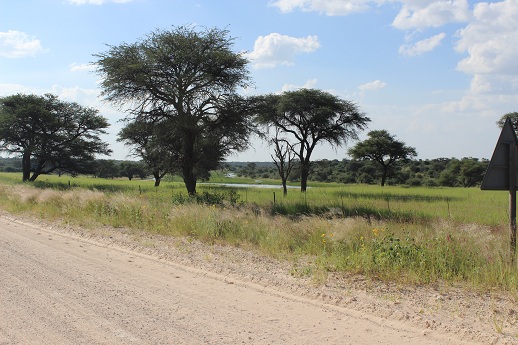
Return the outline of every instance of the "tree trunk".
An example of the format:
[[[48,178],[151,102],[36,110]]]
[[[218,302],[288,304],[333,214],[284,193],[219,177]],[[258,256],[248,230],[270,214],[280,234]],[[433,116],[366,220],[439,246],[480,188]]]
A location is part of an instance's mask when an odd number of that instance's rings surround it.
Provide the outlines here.
[[[191,175],[192,176],[184,176],[183,180],[189,195],[190,196],[194,196],[196,193],[196,183],[197,181],[195,177]]]
[[[42,171],[43,170],[39,167],[35,167],[37,168],[33,171],[32,176],[31,175],[29,181],[33,182],[34,181],[38,178]]]
[[[162,177],[166,174],[160,174],[160,168],[159,170],[158,168],[153,170],[152,174],[154,178],[155,182],[154,181],[154,186],[157,187],[160,185]]]
[[[301,170],[301,192],[306,192],[307,186],[307,181],[309,174],[309,165],[306,163],[302,163]]]
[[[285,197],[287,194],[287,182],[286,178],[282,178],[283,194]]]
[[[194,172],[194,163],[195,159],[194,155],[195,133],[186,133],[185,137],[184,152],[183,164],[182,168],[183,176],[184,183],[188,192],[189,196],[194,196],[196,193],[196,187],[197,179]]]
[[[30,180],[31,160],[31,152],[27,150],[23,152],[22,161],[22,181],[25,182]]]
[[[384,187],[386,180],[386,179],[388,172],[388,168],[387,166],[383,166],[382,178],[381,183],[381,187]]]
[[[35,181],[40,174],[42,174],[43,169],[44,165],[44,162],[38,161],[38,162],[35,167],[33,172],[32,173],[32,177],[31,175],[29,181],[33,182],[34,181]]]

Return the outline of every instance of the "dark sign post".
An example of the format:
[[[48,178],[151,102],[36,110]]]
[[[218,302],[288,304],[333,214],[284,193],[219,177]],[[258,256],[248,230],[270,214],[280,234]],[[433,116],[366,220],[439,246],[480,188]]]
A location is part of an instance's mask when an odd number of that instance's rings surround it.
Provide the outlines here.
[[[516,191],[518,155],[518,140],[510,118],[507,118],[505,122],[481,186],[482,190],[509,190],[509,207],[510,247],[511,260],[513,263],[516,255],[516,234],[517,230],[516,213]]]

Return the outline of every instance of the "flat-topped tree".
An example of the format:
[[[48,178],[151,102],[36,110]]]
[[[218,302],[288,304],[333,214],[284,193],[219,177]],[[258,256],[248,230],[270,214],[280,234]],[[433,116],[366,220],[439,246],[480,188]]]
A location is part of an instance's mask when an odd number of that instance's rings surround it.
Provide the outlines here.
[[[317,145],[326,142],[334,146],[342,146],[352,139],[356,139],[359,131],[365,129],[370,119],[361,112],[356,104],[347,100],[343,100],[327,92],[315,89],[302,89],[295,91],[285,92],[279,95],[274,94],[256,97],[256,121],[261,124],[278,129],[292,145],[296,147],[295,153],[300,162],[301,178],[301,191],[305,192],[307,188],[307,181],[310,170],[311,155]]]
[[[406,146],[404,142],[395,139],[395,136],[391,135],[385,130],[374,130],[368,133],[368,138],[363,141],[359,142],[352,148],[347,151],[354,159],[363,160],[370,160],[376,163],[380,169],[382,175],[381,182],[381,186],[384,186],[388,175],[394,167],[396,162],[403,161],[407,161],[417,155],[415,148]]]
[[[39,175],[51,173],[55,171],[69,173],[73,175],[83,173],[93,173],[95,154],[109,154],[108,145],[101,140],[99,135],[106,133],[105,129],[109,126],[107,120],[98,114],[98,110],[82,106],[76,103],[60,101],[56,96],[49,94],[42,96],[18,94],[0,99],[0,151],[22,156],[23,181],[35,181]]]
[[[128,113],[126,121],[166,126],[169,130],[168,139],[175,141],[175,145],[166,146],[168,150],[174,150],[167,156],[176,158],[175,169],[183,178],[187,190],[190,195],[196,194],[196,181],[209,177],[209,171],[215,169],[232,150],[244,150],[248,144],[248,137],[251,131],[248,102],[237,94],[238,89],[249,85],[247,65],[248,61],[242,53],[232,52],[233,39],[228,36],[228,32],[217,28],[198,30],[190,26],[181,26],[168,30],[157,30],[135,43],[109,47],[108,51],[97,55],[97,72],[101,77],[102,94],[105,99]]]

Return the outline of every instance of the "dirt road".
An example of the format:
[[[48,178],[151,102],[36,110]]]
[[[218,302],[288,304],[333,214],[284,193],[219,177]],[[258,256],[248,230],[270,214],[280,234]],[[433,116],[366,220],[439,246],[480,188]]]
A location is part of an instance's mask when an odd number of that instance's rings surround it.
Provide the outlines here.
[[[403,322],[378,317],[350,309],[323,303],[271,289],[249,282],[230,280],[224,276],[97,242],[0,217],[0,344],[266,344],[463,344],[447,335],[428,334]]]

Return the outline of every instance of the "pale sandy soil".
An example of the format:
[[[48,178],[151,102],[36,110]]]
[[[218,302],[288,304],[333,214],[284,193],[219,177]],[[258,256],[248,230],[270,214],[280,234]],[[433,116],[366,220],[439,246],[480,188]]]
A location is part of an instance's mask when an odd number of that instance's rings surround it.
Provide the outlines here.
[[[123,229],[88,230],[45,224],[33,219],[16,217],[0,213],[0,345],[30,344],[518,344],[518,297],[487,292],[469,292],[459,288],[443,286],[427,287],[396,286],[368,280],[361,277],[332,274],[317,279],[292,274],[294,266],[305,267],[305,262],[280,262],[247,250],[216,245],[210,246],[185,238],[180,239],[129,232]]]

